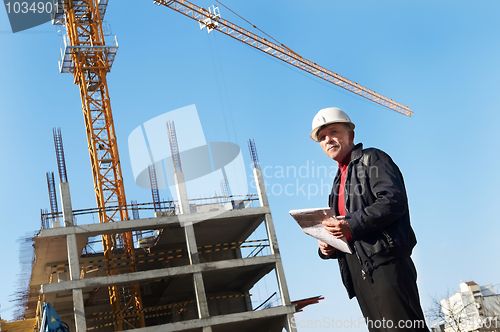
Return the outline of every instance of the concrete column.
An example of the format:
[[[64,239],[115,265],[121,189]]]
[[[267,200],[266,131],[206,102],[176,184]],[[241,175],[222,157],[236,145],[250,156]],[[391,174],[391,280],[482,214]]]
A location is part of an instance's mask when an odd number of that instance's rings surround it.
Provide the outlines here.
[[[87,328],[86,325],[83,295],[82,289],[73,289],[73,306],[76,332],[86,332]],[[76,240],[76,236],[73,232],[72,234],[67,235],[68,261],[69,265],[70,279],[72,280],[76,280],[80,279],[79,270],[79,255]]]
[[[245,296],[245,300],[246,310],[248,311],[252,311],[253,309],[250,296]],[[245,291],[245,295],[249,295],[249,291]]]
[[[269,205],[266,191],[265,184],[261,169],[256,167],[253,170],[254,177],[256,185],[260,203],[261,206],[267,206]]]
[[[71,233],[66,236],[69,271],[71,280],[76,280],[80,279],[79,255],[75,233]],[[82,289],[75,289],[72,291],[73,299],[73,306],[76,332],[85,332],[87,331],[84,306],[83,295]],[[73,227],[73,217],[71,201],[69,187],[69,183],[63,181],[60,185],[64,227]]]
[[[265,217],[266,230],[267,230],[269,242],[272,254],[278,258],[277,262],[275,264],[275,270],[282,301],[283,306],[287,306],[291,305],[291,302],[289,294],[283,266],[281,259],[280,253],[273,221],[270,213],[267,213]],[[297,332],[292,320],[294,314],[287,314],[285,327],[288,332]]]
[[[69,187],[69,183],[67,182],[63,182],[61,183],[60,184],[60,189],[61,199],[63,218],[63,225],[64,227],[73,226],[73,220],[72,207]]]
[[[83,295],[82,289],[74,289],[72,293],[73,297],[73,306],[76,332],[85,332],[87,331],[84,306]]]
[[[73,232],[72,234],[68,234],[66,237],[67,242],[68,258],[69,270],[70,276],[70,280],[76,280],[80,279],[80,274],[79,276],[80,271],[79,264],[79,255],[77,247],[76,236]]]
[[[277,277],[278,285],[280,292],[282,301],[284,306],[289,306],[291,302],[285,277],[284,269],[282,263],[274,225],[271,214],[267,213],[265,217],[265,223],[269,241],[271,252],[278,260],[275,265],[275,269]],[[261,206],[268,206],[269,204],[264,180],[261,168],[256,167],[253,170],[255,181]],[[286,325],[285,327],[288,332],[294,332],[297,330],[292,323],[293,314],[287,314]]]
[[[210,316],[209,313],[208,304],[206,295],[204,285],[202,274],[201,272],[197,272],[193,274],[193,278],[196,296],[198,310],[198,314],[199,318],[207,318]]]
[[[199,318],[205,318],[209,317],[209,312],[207,299],[204,286],[203,277],[201,272],[196,272],[193,274],[193,278],[198,310]],[[192,224],[186,224],[184,227],[186,240],[190,262],[192,264],[198,264],[200,263],[196,241],[195,236],[194,228]]]
[[[180,213],[185,214],[190,213],[190,209],[185,181],[184,176],[182,172],[179,172],[174,174],[175,183],[178,201]]]
[[[209,317],[209,313],[208,304],[203,281],[203,277],[201,272],[197,272],[193,274],[193,279],[196,297],[199,318],[205,318]],[[180,213],[183,214],[188,214],[192,212],[189,205],[188,197],[183,174],[182,171],[174,174],[176,188]],[[185,237],[190,261],[190,264],[199,264],[200,262],[193,224],[184,224]],[[203,329],[204,332],[211,332],[211,328],[209,326],[207,330]]]
[[[293,314],[287,314],[285,327],[286,331],[291,332],[297,332],[296,323],[294,323],[293,318]]]
[[[265,216],[265,223],[269,241],[270,247],[272,253],[278,260],[275,267],[277,277],[283,305],[290,305],[291,301],[289,295],[283,267],[281,260],[277,239],[272,218],[271,214],[267,213]]]

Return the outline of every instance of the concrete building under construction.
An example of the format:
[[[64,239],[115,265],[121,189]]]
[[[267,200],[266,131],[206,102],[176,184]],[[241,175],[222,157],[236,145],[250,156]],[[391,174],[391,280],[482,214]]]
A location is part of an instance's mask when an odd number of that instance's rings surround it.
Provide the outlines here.
[[[58,213],[53,175],[47,175],[52,212],[42,213],[42,229],[33,240],[35,253],[28,293],[25,302],[24,318],[41,317],[43,303],[50,303],[63,321],[69,325],[71,331],[116,331],[134,329],[145,332],[154,331],[224,332],[235,331],[296,331],[292,319],[296,307],[290,300],[276,236],[262,175],[253,141],[249,143],[257,192],[243,197],[228,195],[209,198],[202,204],[188,198],[175,139],[171,144],[175,175],[176,201],[161,202],[155,184],[155,174],[150,172],[154,203],[110,207],[109,210],[129,209],[135,219],[116,222],[75,225],[75,214],[96,213],[96,210],[73,210],[63,157],[62,138],[55,132],[55,138],[61,181],[59,186],[63,213]],[[276,294],[267,294],[278,299],[272,305],[262,300],[257,304],[250,289],[270,276],[276,286]],[[118,234],[132,234],[134,249],[132,256],[124,254]],[[96,250],[96,239],[116,241],[111,257],[101,250]],[[154,217],[140,218],[139,211],[143,209],[155,209]],[[264,229],[264,238],[255,238],[255,230]],[[120,306],[116,307],[110,299],[116,296]]]

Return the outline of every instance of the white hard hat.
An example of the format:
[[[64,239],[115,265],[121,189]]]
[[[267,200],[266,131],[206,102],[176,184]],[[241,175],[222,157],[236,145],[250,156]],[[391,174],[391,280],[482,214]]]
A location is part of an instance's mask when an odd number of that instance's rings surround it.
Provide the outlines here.
[[[312,122],[312,130],[310,136],[314,141],[319,142],[317,135],[319,130],[324,126],[329,124],[338,123],[347,123],[350,127],[352,131],[356,127],[351,121],[348,115],[344,112],[338,108],[334,107],[329,108],[321,109],[315,116]]]

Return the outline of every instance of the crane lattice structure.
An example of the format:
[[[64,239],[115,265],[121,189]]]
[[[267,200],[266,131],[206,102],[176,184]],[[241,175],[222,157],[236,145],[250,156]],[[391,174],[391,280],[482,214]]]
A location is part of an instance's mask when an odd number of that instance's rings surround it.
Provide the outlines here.
[[[106,77],[111,67],[118,47],[116,42],[108,47],[105,42],[102,21],[108,0],[58,0],[53,22],[57,24],[64,24],[68,35],[63,39],[64,49],[61,54],[60,71],[72,73],[74,77],[74,83],[79,85],[92,170],[100,223],[128,220],[129,219],[115,132]],[[139,284],[133,283],[128,287],[114,285],[109,287],[110,303],[114,312],[114,327],[116,331],[133,328],[145,327],[143,308]],[[121,272],[136,272],[134,245],[131,232],[121,234],[102,236],[103,249],[105,258],[110,263],[116,251],[127,264],[119,269],[108,263],[108,275],[115,275]]]
[[[322,79],[327,81],[374,102],[407,116],[411,116],[412,112],[409,107],[397,102],[329,70],[320,66],[313,62],[304,58],[285,46],[276,44],[260,36],[222,18],[221,18],[217,7],[212,6],[209,10],[198,6],[186,0],[153,0],[158,5],[162,5],[172,9],[194,20],[198,21],[201,27],[206,26],[209,31],[216,30],[287,63]]]

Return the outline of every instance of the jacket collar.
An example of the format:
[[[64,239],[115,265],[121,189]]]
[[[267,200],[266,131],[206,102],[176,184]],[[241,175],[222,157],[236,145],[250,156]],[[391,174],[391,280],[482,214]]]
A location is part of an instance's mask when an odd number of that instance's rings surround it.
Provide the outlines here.
[[[361,158],[363,153],[362,152],[363,148],[363,144],[361,143],[357,143],[351,152],[351,156],[350,160],[351,162],[353,161]]]
[[[351,152],[351,156],[349,164],[352,162],[361,158],[363,154],[363,144],[361,143],[357,143]],[[334,180],[334,185],[337,184],[337,186],[340,182],[340,169],[338,169],[336,176]]]

